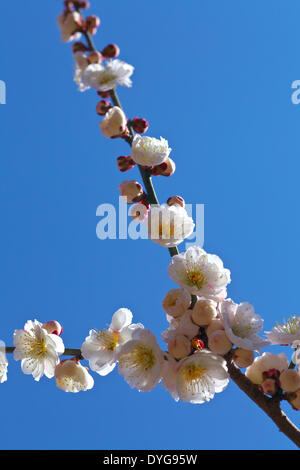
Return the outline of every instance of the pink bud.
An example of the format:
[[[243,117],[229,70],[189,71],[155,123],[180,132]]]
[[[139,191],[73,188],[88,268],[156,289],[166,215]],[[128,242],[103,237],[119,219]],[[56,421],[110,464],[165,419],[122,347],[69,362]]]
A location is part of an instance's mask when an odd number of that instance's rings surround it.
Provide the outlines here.
[[[84,43],[80,42],[76,42],[72,44],[72,52],[74,53],[79,51],[84,52],[86,52],[88,49],[86,45]]]
[[[98,115],[105,115],[110,108],[112,107],[110,102],[106,100],[102,100],[98,102],[96,106],[96,111]]]
[[[271,378],[268,378],[264,380],[261,385],[260,388],[262,392],[268,395],[274,396],[276,393],[278,389],[278,387],[275,380]]]
[[[280,374],[279,381],[281,388],[287,392],[294,392],[300,388],[300,377],[299,372],[293,369],[287,369]]]
[[[162,175],[163,176],[171,176],[175,171],[176,166],[174,162],[171,158],[168,157],[164,162],[157,166],[151,167],[151,174],[154,176]]]
[[[92,35],[96,34],[98,26],[100,25],[100,19],[98,16],[94,15],[91,15],[87,17],[86,18],[83,25],[84,30],[92,34]]]
[[[74,6],[75,7],[79,9],[88,9],[90,7],[90,3],[87,1],[74,0],[73,2]]]
[[[59,322],[55,321],[48,321],[42,325],[42,328],[46,329],[46,331],[50,334],[54,334],[58,336],[60,336],[63,330],[63,329]]]
[[[130,156],[121,156],[117,158],[117,163],[118,169],[122,172],[123,172],[127,171],[135,166],[135,162],[133,160]]]
[[[168,350],[171,355],[172,356],[176,359],[181,359],[187,356],[191,353],[191,342],[186,336],[182,335],[178,335],[173,339],[168,342]]]
[[[200,350],[204,349],[205,346],[203,341],[199,338],[198,337],[194,337],[192,340],[192,347],[196,350]]]
[[[128,180],[130,181],[123,181],[119,186],[120,193],[123,199],[129,204],[141,201],[144,197],[144,192],[142,186],[137,182],[133,180]]]
[[[192,319],[195,324],[199,326],[206,326],[210,324],[213,319],[217,316],[216,305],[216,303],[210,300],[200,300],[195,303],[193,310],[191,312]]]
[[[180,206],[184,208],[185,206],[185,202],[183,198],[179,196],[173,196],[168,198],[167,203],[169,206],[176,205]]]
[[[102,64],[102,56],[100,52],[96,51],[91,51],[88,55],[88,59],[91,64],[94,63]]]
[[[254,359],[254,352],[250,350],[246,350],[241,348],[237,348],[236,350],[235,348],[233,355],[233,359],[237,367],[244,368],[248,367],[253,363]]]
[[[120,51],[119,47],[115,44],[109,44],[101,51],[102,55],[105,59],[114,58],[115,58],[118,56],[119,56]]]
[[[208,341],[208,346],[211,351],[221,355],[223,355],[227,353],[231,350],[232,346],[232,344],[227,337],[225,331],[223,330],[218,330],[216,331],[215,331],[209,336]]]
[[[133,130],[139,134],[142,134],[146,132],[149,126],[149,124],[147,120],[143,118],[141,118],[135,117],[134,119],[130,121],[131,127],[132,125]]]
[[[109,98],[110,96],[110,92],[108,91],[97,91],[98,96],[99,96],[103,98]]]

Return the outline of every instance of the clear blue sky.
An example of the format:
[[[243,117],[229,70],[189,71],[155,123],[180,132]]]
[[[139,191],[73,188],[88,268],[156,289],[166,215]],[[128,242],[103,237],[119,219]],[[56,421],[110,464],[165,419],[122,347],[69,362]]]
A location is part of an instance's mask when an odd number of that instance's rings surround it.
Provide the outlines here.
[[[143,115],[150,121],[149,135],[168,138],[178,169],[172,178],[156,178],[155,184],[161,203],[171,195],[181,194],[188,203],[205,203],[205,250],[220,256],[233,275],[228,295],[237,302],[249,301],[264,318],[266,330],[291,313],[299,314],[299,193],[300,107],[291,103],[291,83],[300,78],[299,40],[299,2],[279,0],[195,0],[185,3],[178,0],[113,2],[92,1],[90,12],[100,15],[102,23],[95,40],[100,49],[112,41],[120,46],[122,59],[134,65],[133,89],[120,89],[119,95],[129,117]],[[115,240],[100,241],[96,236],[96,207],[103,202],[117,204],[119,183],[128,177],[116,171],[116,156],[129,154],[126,142],[105,140],[98,130],[99,119],[94,110],[98,98],[93,91],[79,93],[73,81],[73,63],[70,46],[60,42],[56,19],[62,8],[59,0],[4,1],[0,21],[0,78],[7,84],[7,105],[0,105],[1,133],[1,255],[0,338],[11,346],[13,329],[22,327],[27,319],[59,320],[64,328],[63,339],[67,347],[79,347],[91,328],[101,328],[109,323],[114,310],[122,306],[131,308],[136,322],[141,322],[158,336],[167,326],[160,303],[167,290],[176,286],[167,276],[168,251],[149,241]],[[233,384],[207,404],[197,406],[174,402],[160,384],[152,393],[140,393],[130,388],[116,370],[105,379],[95,374],[95,389],[74,395],[56,389],[55,381],[44,378],[38,383],[21,373],[19,364],[10,357],[8,382],[0,386],[1,449],[294,449],[288,439],[279,433],[272,422]],[[291,419],[300,426],[300,414],[285,406]],[[130,178],[140,178],[136,169],[130,173]]]

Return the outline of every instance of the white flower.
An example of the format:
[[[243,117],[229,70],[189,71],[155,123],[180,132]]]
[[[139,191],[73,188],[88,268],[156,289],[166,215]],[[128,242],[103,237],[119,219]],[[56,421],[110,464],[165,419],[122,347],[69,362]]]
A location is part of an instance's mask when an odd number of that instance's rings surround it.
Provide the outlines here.
[[[64,345],[61,338],[54,334],[50,334],[43,328],[41,323],[36,320],[32,321],[30,320],[26,322],[23,330],[15,330],[14,335],[14,346],[15,344],[14,357],[15,360],[21,360],[21,367],[24,374],[32,374],[35,380],[38,381],[44,375],[49,378],[53,377],[55,368],[59,361],[59,355],[63,354],[64,350]]]
[[[104,137],[113,138],[122,135],[125,131],[127,127],[127,120],[125,115],[122,109],[116,106],[114,106],[108,110],[104,118],[100,123],[100,129]]]
[[[171,316],[175,318],[183,315],[190,306],[191,302],[191,297],[189,293],[183,289],[179,288],[175,289],[170,289],[162,301],[162,306],[167,315]]]
[[[57,21],[59,27],[61,32],[61,40],[64,42],[68,42],[74,40],[78,40],[81,34],[78,29],[82,23],[82,19],[80,13],[75,11],[65,11],[60,15],[58,16]]]
[[[136,388],[140,391],[150,391],[156,386],[161,379],[163,360],[163,354],[159,347],[153,334],[147,329],[141,329],[139,328],[134,331],[132,335],[132,340],[129,341],[122,347],[118,356],[119,364],[118,370],[130,386],[132,388]]]
[[[229,378],[227,370],[226,361],[221,357],[207,350],[204,350],[196,352],[190,356],[180,361],[176,364],[170,361],[169,367],[164,364],[163,371],[163,383],[173,396],[175,400],[180,399],[183,401],[193,403],[202,403],[213,398],[215,393],[222,392],[229,382]]]
[[[61,361],[57,366],[55,370],[55,374],[56,382],[57,387],[66,392],[70,392],[77,393],[80,391],[85,391],[91,389],[94,385],[94,380],[88,372],[86,368],[81,365],[74,357],[73,359],[65,360]]]
[[[186,252],[173,256],[168,268],[168,273],[170,278],[179,285],[184,288],[192,294],[206,297],[217,300],[221,300],[225,298],[227,293],[226,288],[227,284],[230,283],[230,271],[224,268],[221,260],[217,255],[207,254],[202,248],[195,246],[191,246]]]
[[[126,308],[121,308],[114,313],[109,329],[105,330],[91,330],[83,345],[82,343],[81,352],[83,357],[89,360],[89,365],[92,370],[103,376],[111,372],[115,367],[120,346],[130,339],[134,330],[137,328],[142,328],[142,325],[138,324],[131,324],[132,318],[132,314],[130,310]]]
[[[145,136],[141,136],[136,134],[133,140],[131,150],[131,156],[134,161],[138,164],[144,166],[156,166],[160,164],[165,161],[171,152],[171,148],[168,147],[168,141],[160,136],[160,140],[155,138]]]
[[[294,315],[282,324],[278,324],[273,327],[271,331],[266,332],[267,337],[272,344],[288,345],[300,340],[300,317],[295,315]]]
[[[226,334],[230,341],[238,347],[249,350],[255,350],[259,352],[260,348],[268,345],[270,342],[256,335],[263,329],[263,320],[259,315],[255,313],[253,306],[247,302],[244,302],[240,304],[236,304],[230,299],[222,302],[220,308],[221,317]]]
[[[187,212],[183,207],[174,205],[170,206],[166,205],[162,205],[157,207],[152,207],[148,216],[147,222],[148,230],[148,237],[154,242],[166,247],[174,247],[179,244],[192,233],[195,225],[192,218],[188,216]]]
[[[272,378],[276,372],[279,378],[280,373],[288,369],[289,365],[289,361],[284,353],[276,354],[265,352],[260,356],[256,357],[253,363],[248,367],[247,367],[245,375],[250,380],[255,384],[259,385],[263,382],[266,377],[263,376],[264,373],[270,372]]]
[[[133,74],[134,67],[128,64],[117,59],[115,59],[107,62],[106,67],[102,64],[94,63],[96,64],[90,64],[84,71],[82,75],[82,79],[83,83],[86,87],[91,87],[99,91],[108,91],[114,88],[118,85],[129,87],[131,87],[132,83],[129,77]]]
[[[5,346],[4,342],[0,341],[0,383],[7,381],[7,370],[8,362],[6,356],[5,350]]]

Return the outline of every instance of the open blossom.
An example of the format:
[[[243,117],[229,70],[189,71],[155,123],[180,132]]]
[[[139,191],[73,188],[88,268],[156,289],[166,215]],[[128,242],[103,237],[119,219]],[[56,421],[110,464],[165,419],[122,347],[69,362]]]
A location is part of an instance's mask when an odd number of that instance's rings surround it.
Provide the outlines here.
[[[129,87],[131,87],[132,83],[130,77],[134,71],[134,67],[128,64],[117,59],[114,59],[107,62],[106,67],[102,64],[94,63],[89,65],[84,71],[82,75],[82,80],[84,85],[89,88],[90,87],[102,92],[108,91],[114,88],[118,85]]]
[[[181,399],[183,401],[198,404],[208,401],[213,398],[215,394],[223,391],[229,382],[229,378],[227,370],[226,361],[221,357],[207,350],[203,349],[177,362],[168,360],[164,362],[163,373],[163,384],[168,389],[175,400]]]
[[[62,339],[55,334],[49,334],[42,324],[36,320],[32,321],[30,320],[26,322],[23,330],[15,330],[14,335],[14,347],[15,345],[14,356],[14,360],[21,360],[21,367],[24,374],[32,374],[35,380],[38,381],[44,375],[49,378],[53,377],[56,365],[59,363],[59,355],[63,354],[64,350],[64,345]]]
[[[105,116],[100,123],[100,129],[103,135],[104,136],[110,138],[117,137],[123,134],[127,128],[127,120],[125,115],[122,109],[116,106],[114,106],[108,110]]]
[[[165,161],[168,157],[171,151],[171,148],[169,148],[167,140],[161,137],[158,139],[146,136],[141,136],[136,134],[133,140],[131,150],[131,156],[135,163],[140,165],[149,167],[158,165]]]
[[[82,18],[79,12],[73,11],[65,10],[62,14],[58,16],[57,21],[59,28],[61,32],[61,41],[66,42],[79,39],[81,34],[79,31],[81,27],[82,23]]]
[[[90,374],[88,373],[87,368],[82,366],[79,361],[74,358],[70,359],[61,361],[57,366],[55,370],[55,375],[56,383],[57,387],[66,392],[78,393],[80,391],[85,391],[91,389],[94,385],[94,380]]]
[[[81,350],[82,356],[89,361],[90,369],[103,376],[111,372],[115,367],[120,346],[130,340],[133,332],[137,328],[142,328],[142,324],[131,324],[132,320],[132,314],[130,310],[126,308],[121,308],[114,313],[109,329],[105,330],[91,330],[88,337],[87,337],[82,345]]]
[[[151,391],[158,383],[161,379],[162,374],[163,354],[158,345],[154,336],[150,330],[139,328],[132,333],[132,339],[122,346],[118,355],[119,366],[118,370],[130,386],[132,388],[136,388],[140,391]]]
[[[276,344],[287,345],[292,344],[296,341],[300,341],[300,316],[293,315],[290,319],[281,324],[277,324],[273,327],[271,331],[266,332],[266,335],[271,344]]]
[[[187,212],[183,207],[175,206],[162,205],[158,207],[152,207],[147,219],[148,233],[149,238],[156,243],[162,246],[169,247],[174,247],[181,243],[186,238],[192,234],[195,225],[192,218],[188,216]]]
[[[8,362],[6,356],[5,349],[5,345],[1,340],[0,343],[0,383],[7,381],[7,370]]]
[[[227,284],[230,283],[230,271],[224,268],[221,260],[218,256],[206,253],[204,250],[196,246],[192,246],[185,252],[173,256],[168,268],[168,272],[169,276],[172,280],[192,294],[199,296],[203,296],[217,300],[221,300],[225,298],[227,293],[226,288]]]
[[[259,315],[255,313],[253,306],[247,302],[244,302],[240,304],[236,304],[230,299],[229,299],[221,303],[221,316],[226,334],[232,343],[236,345],[237,347],[249,350],[255,350],[259,351],[261,347],[267,346],[270,342],[256,335],[263,329],[263,320]]]
[[[280,377],[279,376],[282,372],[288,369],[289,365],[289,361],[284,353],[276,354],[265,352],[260,356],[256,357],[253,363],[247,368],[245,374],[254,384],[261,385],[266,378]]]

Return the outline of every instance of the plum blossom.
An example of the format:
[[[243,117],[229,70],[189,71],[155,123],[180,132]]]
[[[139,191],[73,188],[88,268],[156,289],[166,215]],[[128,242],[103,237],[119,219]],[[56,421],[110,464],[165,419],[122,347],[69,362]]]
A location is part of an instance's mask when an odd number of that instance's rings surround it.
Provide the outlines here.
[[[270,343],[266,339],[260,338],[257,334],[263,329],[263,320],[259,315],[255,313],[253,306],[247,302],[244,302],[240,304],[236,304],[230,299],[229,299],[221,303],[220,309],[221,313],[221,317],[226,334],[231,342],[237,346],[237,347],[249,350],[255,350],[259,352],[260,348],[268,345]]]
[[[108,91],[114,88],[118,85],[129,87],[131,87],[132,83],[130,77],[134,71],[134,67],[118,59],[114,59],[107,62],[106,67],[102,64],[96,63],[91,64],[86,67],[82,74],[82,80],[83,84],[86,88],[90,88],[90,87],[102,92]]]
[[[61,32],[61,40],[64,42],[68,42],[74,40],[78,40],[81,35],[80,30],[82,23],[82,18],[79,12],[73,11],[65,10],[58,16],[57,21],[59,28]]]
[[[80,363],[75,357],[71,359],[61,361],[57,366],[55,370],[55,375],[56,383],[57,387],[66,392],[70,392],[77,393],[80,391],[85,391],[91,389],[94,385],[94,380],[88,372],[86,367],[83,367]]]
[[[175,288],[177,289],[172,289],[168,291],[163,300],[162,306],[167,315],[171,316],[175,318],[183,315],[190,306],[191,302],[191,297],[189,293],[183,289],[179,288]]]
[[[230,280],[230,270],[223,268],[223,263],[218,256],[206,253],[204,250],[197,246],[192,246],[185,252],[173,256],[168,268],[168,272],[169,276],[172,280],[192,294],[199,296],[204,296],[216,300],[221,300],[225,298],[227,294],[226,287]]]
[[[223,391],[229,382],[229,378],[227,370],[226,361],[221,357],[207,350],[203,349],[183,359],[178,362],[172,361],[168,358],[163,367],[163,384],[168,389],[175,400],[180,399],[185,402],[196,403],[202,403],[208,401],[213,398],[215,394]]]
[[[112,138],[117,137],[121,135],[126,131],[127,127],[127,120],[125,115],[122,109],[116,106],[114,106],[108,110],[104,118],[100,123],[100,129],[104,137]]]
[[[285,321],[281,324],[277,324],[269,331],[265,333],[269,341],[273,344],[287,345],[292,344],[296,341],[300,341],[300,316],[293,315],[292,317]]]
[[[91,330],[88,337],[87,337],[82,345],[81,350],[82,356],[89,361],[89,367],[100,375],[104,376],[111,372],[115,367],[120,346],[131,339],[133,332],[136,328],[143,328],[142,324],[131,324],[132,320],[132,314],[130,310],[126,308],[121,308],[114,313],[110,326],[107,330]]]
[[[161,137],[158,139],[146,136],[141,136],[136,134],[133,140],[131,150],[131,156],[135,163],[144,166],[148,166],[148,167],[160,165],[162,163],[167,159],[171,151],[171,148],[169,148],[167,140]]]
[[[49,334],[40,322],[36,320],[32,321],[30,320],[26,322],[23,330],[15,330],[13,339],[15,348],[14,353],[14,360],[21,360],[21,367],[24,374],[32,374],[33,378],[38,382],[43,375],[49,378],[53,378],[56,365],[59,363],[59,355],[63,354],[64,350],[64,345],[62,339],[55,334]]]
[[[132,339],[130,340],[122,346],[118,355],[119,366],[118,370],[130,386],[132,388],[136,388],[140,391],[150,391],[158,384],[161,379],[162,374],[163,354],[158,345],[154,336],[151,331],[147,329],[137,328],[132,334]]]
[[[260,356],[256,357],[253,363],[248,367],[247,367],[245,375],[255,384],[259,385],[262,384],[265,378],[272,378],[275,376],[279,377],[280,373],[288,369],[289,365],[289,361],[284,353],[274,354],[269,352],[265,352]]]
[[[187,212],[183,207],[177,206],[162,205],[158,207],[153,207],[148,215],[147,223],[148,229],[148,236],[151,240],[160,245],[168,248],[177,246],[179,244],[186,238],[192,234],[195,225],[192,218],[188,216]]]
[[[7,381],[7,370],[8,362],[6,356],[5,349],[5,345],[1,340],[0,343],[0,383]]]
[[[183,315],[177,318],[167,317],[170,321],[170,325],[168,329],[164,331],[161,335],[165,342],[170,342],[179,335],[183,335],[190,339],[191,339],[199,333],[199,326],[195,324],[192,320],[192,310],[187,310]]]

